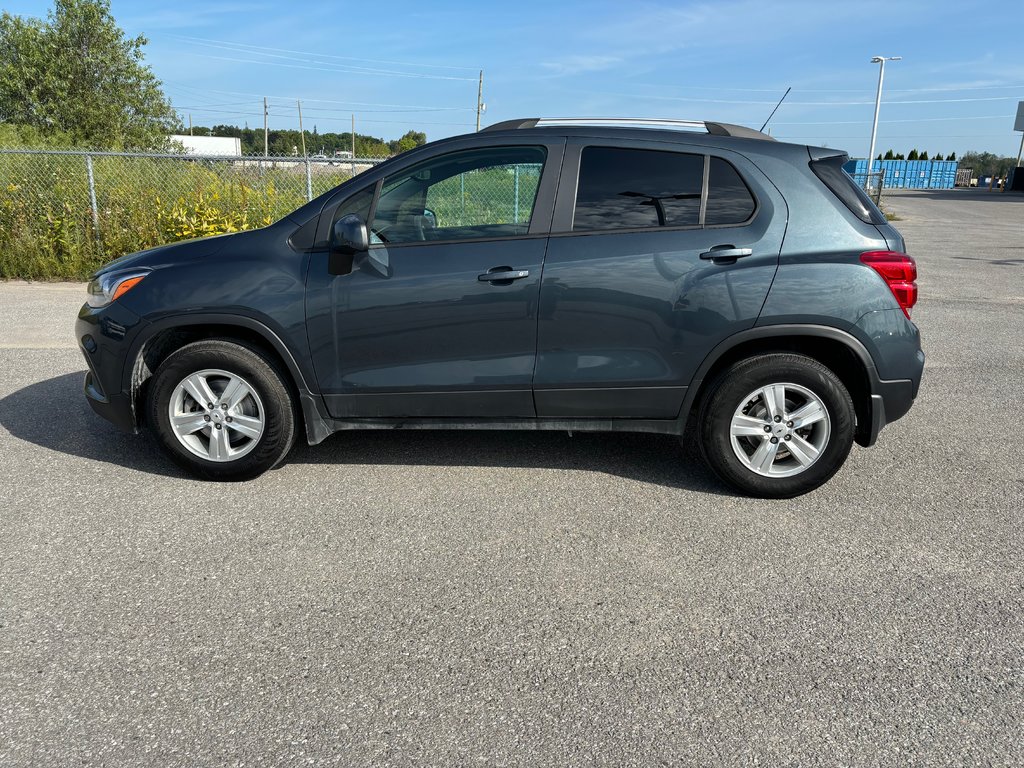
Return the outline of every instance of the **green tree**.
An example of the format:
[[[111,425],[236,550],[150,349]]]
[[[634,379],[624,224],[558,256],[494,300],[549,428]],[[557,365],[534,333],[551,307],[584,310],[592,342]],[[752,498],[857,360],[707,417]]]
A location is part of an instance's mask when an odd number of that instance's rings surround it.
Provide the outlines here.
[[[960,161],[961,167],[972,168],[976,176],[985,176],[989,175],[1000,176],[1007,174],[1016,163],[1016,157],[1000,157],[990,152],[981,152],[969,151],[964,153]]]
[[[929,156],[927,152],[928,151],[923,151],[919,156],[919,160],[925,161],[929,160]]]
[[[399,139],[388,143],[388,147],[392,153],[396,154],[404,152],[426,143],[426,133],[410,130]]]
[[[144,63],[143,49],[147,42],[146,37],[127,38],[112,17],[109,0],[56,0],[46,20],[18,17],[4,11],[0,22],[0,118],[2,122],[30,126],[45,136],[65,135],[71,144],[101,148],[153,148],[165,145],[168,134],[180,129],[180,122],[161,90],[161,84]]]
[[[933,157],[932,159],[936,161],[943,161],[944,159],[943,155],[940,153],[936,153]]]
[[[956,154],[954,151],[952,154],[951,152],[947,158],[948,161],[954,161],[958,158],[956,158]]]
[[[886,160],[891,160],[895,159],[895,156],[893,151],[890,147],[886,152],[883,159]]]
[[[907,161],[914,161],[919,159],[919,154],[916,148],[913,148],[907,156]]]

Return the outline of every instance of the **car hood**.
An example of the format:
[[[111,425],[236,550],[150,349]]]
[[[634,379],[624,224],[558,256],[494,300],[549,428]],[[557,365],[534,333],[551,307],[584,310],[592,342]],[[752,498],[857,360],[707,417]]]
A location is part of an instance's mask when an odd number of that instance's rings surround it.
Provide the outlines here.
[[[113,271],[135,268],[156,268],[216,254],[225,247],[229,238],[245,236],[248,232],[218,235],[181,241],[125,255],[113,260],[95,272],[94,277]]]

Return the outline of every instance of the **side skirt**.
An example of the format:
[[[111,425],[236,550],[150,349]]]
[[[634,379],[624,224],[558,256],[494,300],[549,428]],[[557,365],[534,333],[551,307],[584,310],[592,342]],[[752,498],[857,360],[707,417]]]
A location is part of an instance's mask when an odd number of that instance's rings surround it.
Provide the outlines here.
[[[430,430],[507,430],[606,432],[637,432],[678,435],[682,434],[684,425],[681,420],[597,419],[515,419],[509,420],[489,419],[441,418],[398,418],[394,419],[364,419],[330,420],[325,421],[331,432],[354,430]]]

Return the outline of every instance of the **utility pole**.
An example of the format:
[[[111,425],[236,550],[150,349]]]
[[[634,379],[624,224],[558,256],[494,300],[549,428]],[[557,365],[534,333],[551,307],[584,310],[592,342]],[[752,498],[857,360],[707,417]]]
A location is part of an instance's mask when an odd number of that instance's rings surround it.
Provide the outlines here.
[[[306,148],[302,117],[301,106],[301,101],[297,100],[298,115],[300,131],[302,156],[305,157],[306,155]]]
[[[263,101],[264,121],[264,155],[266,158],[269,154],[268,149],[268,116],[267,97],[264,97]]]
[[[481,114],[484,108],[482,96],[483,78],[483,70],[480,69],[478,85],[478,92],[476,114],[476,131],[480,132]]]
[[[193,129],[192,118],[191,113],[188,114],[189,128],[189,135],[192,136],[193,134]]]
[[[356,154],[355,122],[354,112],[351,117],[351,145],[352,157],[355,158]]]

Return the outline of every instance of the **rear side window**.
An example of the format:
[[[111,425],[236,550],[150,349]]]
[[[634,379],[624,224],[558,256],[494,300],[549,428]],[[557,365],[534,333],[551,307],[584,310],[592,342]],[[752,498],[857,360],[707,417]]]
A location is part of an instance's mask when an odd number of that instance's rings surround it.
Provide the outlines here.
[[[838,155],[809,162],[811,169],[836,197],[840,199],[851,212],[864,222],[874,224],[886,224],[886,219],[867,195],[843,169],[843,165],[849,158],[845,155]]]
[[[686,227],[739,225],[748,222],[756,211],[756,200],[736,169],[725,159],[697,154],[653,150],[604,147],[587,147],[582,150],[573,231],[585,231],[672,227]],[[708,180],[706,188],[704,182],[706,160]],[[702,197],[705,193],[706,197],[702,211]]]
[[[573,231],[644,228],[698,226],[703,183],[704,155],[605,147],[586,147],[582,152]]]

